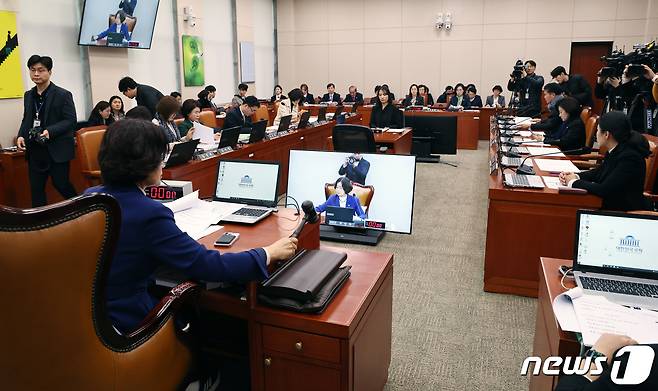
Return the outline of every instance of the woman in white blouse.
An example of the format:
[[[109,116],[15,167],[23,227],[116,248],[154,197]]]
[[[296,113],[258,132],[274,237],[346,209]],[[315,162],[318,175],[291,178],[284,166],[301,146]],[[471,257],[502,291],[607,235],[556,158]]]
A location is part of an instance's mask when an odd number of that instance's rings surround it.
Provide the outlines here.
[[[276,117],[273,122],[273,126],[278,126],[281,120],[281,118],[287,115],[292,115],[291,124],[296,124],[299,120],[300,116],[302,112],[301,108],[302,102],[301,102],[303,95],[301,89],[295,88],[289,92],[287,99],[283,99],[279,104]]]

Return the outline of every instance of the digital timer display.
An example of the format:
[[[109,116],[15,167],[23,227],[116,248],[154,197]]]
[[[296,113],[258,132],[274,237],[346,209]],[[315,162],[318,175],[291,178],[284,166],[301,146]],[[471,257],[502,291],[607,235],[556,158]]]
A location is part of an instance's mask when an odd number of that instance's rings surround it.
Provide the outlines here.
[[[171,201],[175,200],[179,198],[179,194],[177,190],[166,186],[150,186],[145,189],[145,193],[149,198],[160,201]]]
[[[366,228],[370,228],[384,230],[385,228],[385,222],[376,221],[370,220],[366,220],[365,222],[365,226]]]

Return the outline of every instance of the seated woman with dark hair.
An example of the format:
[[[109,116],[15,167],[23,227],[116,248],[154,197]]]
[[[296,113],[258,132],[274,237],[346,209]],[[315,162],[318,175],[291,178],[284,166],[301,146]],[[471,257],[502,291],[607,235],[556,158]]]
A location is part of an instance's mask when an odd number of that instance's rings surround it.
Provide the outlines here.
[[[194,131],[194,129],[188,130],[187,134],[182,137],[178,129],[178,128],[174,122],[174,119],[180,108],[180,106],[176,98],[169,96],[164,96],[158,103],[156,107],[156,115],[152,122],[160,127],[163,133],[166,137],[168,143],[177,142],[183,142],[192,140]]]
[[[280,85],[276,85],[274,89],[274,93],[270,100],[270,103],[274,103],[278,101],[282,101],[282,100],[287,98],[283,93],[282,87]]]
[[[575,98],[569,97],[565,97],[557,103],[558,110],[562,123],[558,129],[552,133],[544,136],[543,143],[554,145],[565,151],[584,147],[586,140],[586,134],[584,125],[580,117],[581,109],[580,104]]]
[[[264,279],[268,276],[267,265],[271,262],[288,259],[295,253],[297,240],[285,237],[266,247],[253,249],[242,252],[221,254],[217,251],[208,249],[179,229],[175,222],[173,212],[162,204],[147,197],[144,192],[146,187],[160,184],[164,157],[169,149],[168,140],[160,128],[146,121],[126,119],[110,126],[104,134],[98,155],[103,185],[87,189],[86,193],[108,193],[118,201],[121,211],[121,221],[120,234],[107,282],[107,306],[112,323],[118,331],[124,334],[133,331],[157,303],[157,299],[148,292],[155,269],[165,265],[180,271],[193,279],[209,281],[226,281],[239,282]]]
[[[381,86],[378,92],[378,101],[372,109],[370,124],[370,128],[403,128],[403,118],[401,111],[392,104],[393,97],[387,86]]]
[[[291,124],[295,124],[299,122],[300,117],[304,110],[300,109],[303,104],[302,100],[303,96],[303,92],[299,88],[295,88],[289,92],[288,97],[280,101],[277,112],[276,116],[273,122],[273,126],[278,126],[283,116],[292,115]]]
[[[328,198],[326,202],[320,205],[315,208],[318,213],[325,212],[328,206],[332,206],[346,208],[352,208],[354,211],[354,215],[361,219],[365,219],[366,215],[361,206],[358,197],[351,195],[353,188],[351,181],[345,177],[339,177],[334,184],[335,193]]]
[[[483,106],[481,97],[477,94],[477,90],[475,86],[472,85],[467,88],[466,93],[466,99],[469,108],[480,108]]]
[[[419,94],[422,97],[424,101],[425,106],[433,106],[434,104],[434,99],[432,95],[429,91],[429,88],[425,85],[422,84],[418,86]]]
[[[115,19],[114,20],[115,24],[111,26],[106,30],[92,37],[92,41],[96,41],[106,37],[109,33],[118,33],[122,35],[123,42],[127,42],[130,41],[130,33],[127,24],[125,23],[126,17],[126,13],[120,9],[115,15]]]
[[[409,89],[409,94],[405,98],[402,103],[403,107],[412,106],[424,106],[424,101],[423,97],[419,95],[419,88],[416,84],[412,84]]]
[[[627,211],[634,210],[646,210],[649,205],[643,194],[646,171],[645,159],[649,153],[648,143],[644,137],[631,131],[631,125],[625,114],[618,111],[612,111],[603,115],[600,119],[596,135],[599,145],[608,150],[600,167],[578,174],[566,172],[560,174],[561,183],[570,187],[583,189],[603,199],[602,209]]]
[[[111,115],[111,107],[109,102],[105,101],[99,101],[93,109],[86,125],[90,127],[95,126],[108,126],[115,121]]]
[[[185,137],[189,131],[194,129],[194,123],[199,121],[201,111],[199,106],[197,102],[193,99],[188,99],[183,102],[181,109],[181,112],[185,120],[178,124],[178,129],[181,137]]]
[[[124,104],[122,99],[117,95],[111,97],[109,101],[111,108],[111,117],[113,118],[113,122],[120,120],[125,118]]]
[[[448,109],[454,111],[460,111],[466,109],[470,107],[467,100],[465,96],[465,88],[462,83],[458,83],[454,88],[455,94],[450,100]]]

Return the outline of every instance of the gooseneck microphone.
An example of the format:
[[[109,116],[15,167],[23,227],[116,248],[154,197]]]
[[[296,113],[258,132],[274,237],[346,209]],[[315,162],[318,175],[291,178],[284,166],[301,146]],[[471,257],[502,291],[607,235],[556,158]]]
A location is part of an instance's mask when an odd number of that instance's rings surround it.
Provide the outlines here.
[[[316,223],[319,219],[319,217],[315,209],[312,201],[307,200],[302,203],[301,208],[304,212],[304,216],[302,220],[290,236],[291,237],[297,238],[303,229],[305,224],[308,223],[312,224]]]
[[[534,171],[533,167],[524,165],[527,159],[531,158],[538,157],[553,155],[562,153],[566,155],[571,153],[576,154],[585,151],[585,148],[580,148],[576,149],[569,150],[549,153],[534,155],[529,155],[521,161],[521,163],[516,170],[516,174],[525,175],[535,175],[535,171]]]

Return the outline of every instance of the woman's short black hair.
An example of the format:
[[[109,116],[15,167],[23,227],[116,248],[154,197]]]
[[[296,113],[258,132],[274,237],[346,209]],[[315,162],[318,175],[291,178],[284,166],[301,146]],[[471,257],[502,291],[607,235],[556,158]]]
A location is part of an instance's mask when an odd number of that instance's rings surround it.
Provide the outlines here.
[[[160,166],[169,148],[165,134],[159,127],[148,121],[127,119],[113,123],[108,128],[103,137],[98,156],[103,181],[105,185],[127,185],[136,184],[143,181]]]
[[[198,99],[202,100],[206,100],[208,99],[209,91],[205,89],[203,90],[201,90],[197,95]]]
[[[189,115],[195,108],[200,108],[200,107],[197,101],[193,99],[188,99],[183,102],[181,109],[181,113],[187,120]]]
[[[298,88],[294,88],[296,89],[292,89],[288,94],[288,98],[289,98],[291,102],[300,101],[303,97],[303,92]]]
[[[475,86],[473,85],[469,85],[466,92],[474,92],[472,93],[477,94],[477,90]]]
[[[276,94],[276,91],[277,87],[280,89],[282,94],[283,94],[283,87],[282,89],[281,85],[277,85],[279,84],[275,85],[274,90],[273,88],[273,93]]]
[[[159,113],[162,120],[167,121],[170,117],[170,116],[175,114],[180,110],[180,105],[176,99],[176,98],[169,96],[164,96],[160,100],[156,106],[156,112]]]
[[[455,85],[454,90],[456,94],[456,90],[460,87],[464,90],[464,93],[466,89],[463,83],[459,83]]]
[[[145,120],[150,122],[154,118],[150,111],[146,106],[136,106],[126,112],[125,116],[129,119]]]
[[[105,110],[109,107],[110,107],[110,103],[106,101],[99,101],[92,110],[92,111],[89,117],[89,122],[94,122],[100,120],[102,120],[102,117],[100,113],[101,112]]]
[[[631,124],[627,116],[622,111],[609,111],[601,116],[599,122],[599,128],[603,131],[610,132],[615,140],[620,143],[624,143],[630,139],[631,135]]]
[[[122,10],[120,10],[116,12],[115,17],[118,17],[122,24],[123,23],[124,23],[126,19],[126,13]]]
[[[353,188],[352,182],[348,178],[343,176],[344,177],[340,177],[335,181],[334,186],[335,190],[340,182],[342,187],[346,194],[348,194],[352,192]]]
[[[503,91],[502,87],[499,85],[495,85],[492,90],[493,91],[498,90],[500,94],[501,93],[503,92]]]
[[[171,96],[175,98],[182,97],[181,93],[177,92],[178,91],[174,91],[170,93],[169,96]]]
[[[205,91],[206,89],[207,91],[213,93],[211,92],[216,92],[216,87],[213,85],[209,85],[205,87]]]
[[[119,99],[119,100],[121,103],[121,107],[120,112],[123,113],[124,111],[124,105],[123,101],[120,96],[114,95],[116,96],[112,96],[109,100],[109,103],[112,104],[114,100]]]
[[[573,120],[579,118],[581,111],[581,107],[579,102],[575,98],[571,97],[566,97],[557,102],[557,107],[561,107],[564,111],[568,113],[569,117],[569,120]]]

